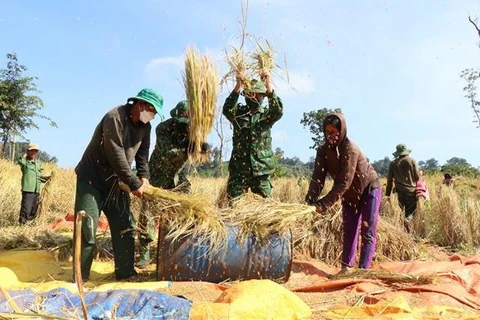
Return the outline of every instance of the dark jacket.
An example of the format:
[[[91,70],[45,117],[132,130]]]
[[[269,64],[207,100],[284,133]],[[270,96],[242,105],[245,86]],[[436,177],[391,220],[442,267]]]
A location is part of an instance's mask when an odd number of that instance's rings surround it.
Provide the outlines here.
[[[329,208],[337,201],[341,198],[342,204],[351,208],[358,210],[361,201],[366,195],[371,188],[380,187],[380,181],[376,172],[373,168],[367,161],[365,157],[357,145],[347,137],[347,130],[345,118],[342,114],[335,114],[341,121],[340,138],[337,147],[332,147],[325,143],[318,148],[316,156],[315,165],[306,200],[308,203],[320,206],[325,210]],[[322,198],[317,200],[324,186],[327,173],[331,176],[334,181],[332,189]]]
[[[416,184],[420,177],[418,167],[416,161],[408,155],[404,155],[406,156],[401,156],[391,162],[389,168],[387,179],[386,196],[390,196],[393,186],[393,181],[395,181],[395,189],[397,193],[414,193],[416,189]]]
[[[239,96],[237,92],[233,91],[226,100],[223,107],[223,115],[233,124],[233,148],[229,164],[229,171],[244,175],[258,176],[270,174],[273,170],[275,165],[272,147],[271,129],[274,123],[282,117],[283,113],[283,105],[281,100],[273,91],[268,98],[268,108],[260,108],[253,113],[247,105],[237,103]]]
[[[145,124],[140,122],[138,125],[134,125],[130,118],[130,111],[131,105],[126,104],[115,108],[111,110],[105,115],[97,126],[95,130],[92,138],[75,170],[78,177],[90,183],[103,192],[108,192],[113,185],[119,179],[124,183],[129,186],[130,190],[136,190],[140,188],[142,184],[139,178],[145,178],[149,179],[148,158],[149,154],[151,126],[150,123]],[[133,173],[131,167],[134,160],[136,165],[137,175]]]

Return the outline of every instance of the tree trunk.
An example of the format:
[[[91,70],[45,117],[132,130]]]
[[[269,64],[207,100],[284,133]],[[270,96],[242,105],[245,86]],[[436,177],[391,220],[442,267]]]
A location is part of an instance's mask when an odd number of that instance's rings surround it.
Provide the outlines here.
[[[4,152],[7,145],[9,141],[9,134],[8,132],[4,132],[2,139],[2,145],[0,147],[0,158],[3,158],[4,156]]]
[[[225,139],[223,129],[223,121],[222,114],[218,112],[217,120],[215,124],[215,130],[219,139],[219,158],[217,162],[216,161],[215,173],[215,177],[222,177],[223,175],[223,155],[224,141]]]
[[[14,162],[15,160],[16,145],[15,140],[15,135],[13,135],[12,138],[10,151],[10,158],[11,162]]]

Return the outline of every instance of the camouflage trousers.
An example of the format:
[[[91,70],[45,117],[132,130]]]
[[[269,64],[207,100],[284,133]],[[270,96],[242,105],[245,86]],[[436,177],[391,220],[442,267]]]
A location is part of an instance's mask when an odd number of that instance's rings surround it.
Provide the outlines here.
[[[230,200],[238,197],[242,195],[247,192],[249,188],[254,193],[266,198],[272,196],[272,185],[270,179],[270,175],[253,176],[234,173],[230,173],[228,180],[227,189],[227,194]]]
[[[150,201],[143,199],[142,202],[142,206],[141,210],[139,214],[138,223],[138,227],[143,231],[138,233],[138,238],[140,247],[140,251],[149,249],[150,242],[154,241],[155,237],[155,221],[150,210]]]

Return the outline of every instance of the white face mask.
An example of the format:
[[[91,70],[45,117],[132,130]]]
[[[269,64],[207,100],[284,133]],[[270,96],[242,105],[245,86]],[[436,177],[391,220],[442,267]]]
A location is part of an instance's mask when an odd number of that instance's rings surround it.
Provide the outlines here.
[[[155,113],[150,111],[149,111],[144,110],[140,112],[139,119],[142,122],[146,124],[155,118]]]

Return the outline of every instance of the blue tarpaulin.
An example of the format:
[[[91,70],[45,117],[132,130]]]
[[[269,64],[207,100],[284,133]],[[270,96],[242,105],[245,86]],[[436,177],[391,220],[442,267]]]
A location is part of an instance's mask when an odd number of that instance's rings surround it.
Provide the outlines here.
[[[145,290],[112,290],[105,292],[89,292],[85,294],[85,301],[87,308],[89,319],[154,319],[188,319],[191,307],[191,302],[185,299],[161,293]],[[47,314],[62,317],[69,317],[82,318],[82,312],[80,298],[78,294],[74,294],[63,288],[59,288],[43,293],[36,293],[30,290],[8,291],[12,298],[22,311],[36,313]],[[0,313],[12,313],[13,311],[11,307],[3,296],[0,300]]]

